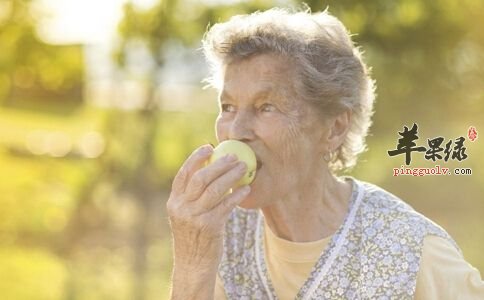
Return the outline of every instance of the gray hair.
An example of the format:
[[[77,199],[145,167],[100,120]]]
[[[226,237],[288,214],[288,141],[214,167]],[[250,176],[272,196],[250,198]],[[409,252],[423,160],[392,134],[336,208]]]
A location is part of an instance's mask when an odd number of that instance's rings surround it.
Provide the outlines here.
[[[346,28],[338,19],[326,11],[312,14],[309,10],[294,12],[278,8],[274,8],[263,12],[257,12],[247,15],[234,16],[228,22],[216,24],[209,29],[203,39],[203,50],[211,69],[211,75],[206,81],[212,86],[219,90],[221,89],[223,67],[233,61],[264,53],[272,53],[289,58],[296,64],[294,88],[298,97],[314,105],[323,116],[329,117],[338,115],[348,109],[352,111],[350,127],[342,144],[332,154],[328,165],[332,171],[348,169],[354,166],[358,155],[366,150],[365,138],[371,123],[375,93],[375,86],[368,69],[362,59],[362,52],[354,45]]]

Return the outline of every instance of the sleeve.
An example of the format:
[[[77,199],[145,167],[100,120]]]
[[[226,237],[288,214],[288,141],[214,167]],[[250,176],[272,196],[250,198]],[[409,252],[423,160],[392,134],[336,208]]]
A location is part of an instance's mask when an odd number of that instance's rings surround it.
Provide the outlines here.
[[[419,272],[417,278],[416,291],[414,299],[419,300],[432,300],[437,299],[441,300],[460,299],[465,299],[469,300],[478,299],[484,299],[484,282],[481,278],[480,272],[465,261],[461,253],[456,249],[452,243],[441,237],[431,235],[426,237],[425,236]]]
[[[214,300],[227,300],[225,293],[225,291],[222,280],[221,282],[221,279],[217,273],[215,288],[214,295]]]

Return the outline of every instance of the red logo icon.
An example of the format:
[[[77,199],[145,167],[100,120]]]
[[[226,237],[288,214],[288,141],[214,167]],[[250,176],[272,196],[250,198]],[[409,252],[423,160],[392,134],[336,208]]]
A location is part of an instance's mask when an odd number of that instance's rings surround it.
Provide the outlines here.
[[[468,130],[468,137],[471,142],[473,142],[478,138],[478,134],[476,128],[474,126],[470,126]]]

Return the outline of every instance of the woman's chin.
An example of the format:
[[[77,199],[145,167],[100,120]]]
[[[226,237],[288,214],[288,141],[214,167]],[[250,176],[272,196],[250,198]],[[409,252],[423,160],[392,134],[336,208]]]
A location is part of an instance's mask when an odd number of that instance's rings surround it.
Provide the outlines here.
[[[252,191],[248,196],[237,205],[238,207],[246,209],[257,209],[258,207],[257,202],[254,196]]]
[[[257,209],[263,206],[262,204],[264,197],[263,195],[261,199],[261,195],[268,191],[261,189],[261,184],[259,176],[258,175],[260,174],[257,174],[254,180],[250,185],[251,189],[251,191],[247,197],[238,204],[238,208],[239,207],[246,209]]]

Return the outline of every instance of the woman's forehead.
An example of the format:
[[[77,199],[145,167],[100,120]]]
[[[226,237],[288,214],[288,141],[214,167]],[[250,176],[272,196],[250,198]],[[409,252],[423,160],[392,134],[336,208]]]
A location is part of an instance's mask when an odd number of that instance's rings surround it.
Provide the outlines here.
[[[293,65],[292,61],[288,58],[279,55],[268,53],[263,54],[259,54],[251,56],[247,58],[235,60],[231,62],[225,66],[225,76],[233,76],[238,74],[241,72],[247,72],[262,77],[271,77],[277,75],[291,75],[292,71]]]
[[[222,99],[233,98],[236,94],[239,96],[243,94],[251,98],[259,98],[268,97],[272,95],[287,96],[291,93],[293,86],[294,74],[288,66],[288,63],[283,61],[281,58],[273,55],[258,55],[258,56],[234,62],[226,66],[219,97]]]
[[[236,88],[232,85],[223,85],[223,89],[219,92],[219,102],[245,102],[256,103],[262,101],[270,101],[272,103],[279,103],[287,108],[302,105],[294,95],[290,90],[290,86],[283,86],[272,84],[260,84],[254,81],[254,84],[246,85],[238,85]]]
[[[242,88],[253,100],[263,99],[269,97],[277,92],[277,89],[271,84],[267,84],[257,85],[257,84],[252,87],[248,88]],[[219,98],[222,100],[235,100],[238,93],[237,88],[230,84],[224,84],[223,88],[220,93]]]

